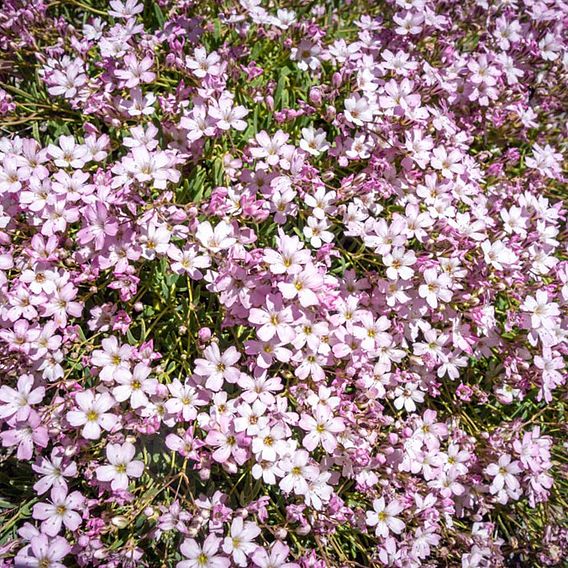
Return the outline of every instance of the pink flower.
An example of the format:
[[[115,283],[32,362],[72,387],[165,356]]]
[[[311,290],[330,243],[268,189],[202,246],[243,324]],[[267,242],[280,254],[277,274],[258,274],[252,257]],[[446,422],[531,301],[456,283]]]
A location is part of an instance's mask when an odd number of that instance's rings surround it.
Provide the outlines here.
[[[69,65],[62,69],[55,69],[49,76],[49,85],[48,90],[49,94],[56,96],[62,96],[67,99],[73,99],[81,88],[86,84],[87,80],[84,67],[81,61],[77,59]]]
[[[108,237],[114,237],[118,231],[118,223],[116,218],[112,216],[105,204],[99,201],[94,205],[90,205],[85,208],[83,212],[85,227],[78,232],[77,238],[82,245],[93,241],[97,249],[102,249]]]
[[[212,454],[212,458],[219,463],[225,464],[230,460],[237,464],[241,465],[247,460],[247,452],[245,448],[241,446],[244,440],[243,434],[238,434],[234,431],[232,422],[225,416],[221,416],[218,420],[218,424],[214,425],[207,435],[205,442],[217,448]]]
[[[12,447],[17,446],[17,450],[16,457],[20,460],[31,460],[34,452],[34,446],[41,448],[47,447],[49,440],[48,430],[43,424],[39,416],[36,412],[32,411],[26,420],[21,422],[17,422],[7,430],[0,432],[0,438],[4,447]]]
[[[151,72],[150,70],[153,64],[152,58],[147,56],[140,60],[133,54],[128,54],[124,57],[123,62],[125,69],[121,70],[122,69],[115,70],[115,75],[124,82],[124,86],[127,88],[131,88],[135,87],[141,83],[151,83],[156,77],[155,73]]]
[[[290,550],[288,546],[280,541],[275,541],[269,550],[262,548],[257,548],[257,549],[252,556],[252,558],[256,566],[260,568],[299,568],[299,564],[288,562],[287,561]]]
[[[66,327],[68,316],[79,317],[82,313],[83,307],[81,302],[72,301],[76,298],[78,291],[72,283],[70,281],[61,288],[57,288],[55,292],[52,294],[47,303],[43,305],[44,316],[52,316],[55,322],[61,327]]]

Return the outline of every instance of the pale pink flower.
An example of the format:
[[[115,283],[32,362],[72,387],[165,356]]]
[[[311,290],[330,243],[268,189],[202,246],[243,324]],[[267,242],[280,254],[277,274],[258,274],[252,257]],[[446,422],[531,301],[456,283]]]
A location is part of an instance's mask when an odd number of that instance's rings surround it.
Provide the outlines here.
[[[67,421],[74,427],[78,427],[83,426],[82,431],[82,436],[87,439],[95,440],[100,438],[102,429],[109,431],[113,429],[118,422],[118,416],[108,412],[115,404],[115,401],[110,394],[106,392],[100,393],[95,393],[91,390],[76,393],[75,400],[78,410],[69,411],[66,416]]]
[[[197,77],[201,79],[209,75],[217,75],[221,68],[221,59],[217,52],[213,52],[208,55],[204,47],[200,47],[195,48],[193,57],[186,57],[185,61],[188,68],[192,70],[193,74]]]
[[[452,150],[448,153],[445,147],[441,146],[433,149],[430,161],[433,168],[441,171],[442,176],[446,178],[452,178],[454,174],[462,174],[465,170],[462,161],[463,157],[459,150]]]
[[[317,269],[311,264],[307,264],[302,272],[294,275],[292,282],[288,283],[279,283],[278,286],[284,298],[291,300],[297,297],[300,303],[303,307],[308,307],[313,305],[317,305],[319,301],[316,293],[323,285],[323,277]]]
[[[205,358],[197,358],[195,361],[195,374],[206,378],[205,387],[216,392],[221,390],[224,381],[231,383],[235,383],[238,379],[240,375],[240,370],[235,365],[241,356],[234,346],[229,347],[222,354],[217,343],[213,341],[204,351]]]
[[[300,148],[314,156],[318,156],[329,149],[329,144],[327,143],[325,131],[320,128],[316,130],[313,126],[306,128],[302,128],[302,137],[300,141]]]
[[[233,128],[239,131],[245,130],[247,125],[243,119],[249,112],[244,106],[234,106],[234,99],[232,95],[226,92],[221,95],[218,101],[209,107],[209,115],[217,121],[216,126],[223,131]]]
[[[223,551],[227,554],[231,555],[236,565],[244,567],[247,566],[247,559],[257,548],[253,541],[261,532],[260,528],[253,522],[247,521],[245,523],[241,517],[237,517],[232,520],[229,534],[225,538],[223,542]]]
[[[130,360],[132,356],[132,347],[128,345],[119,345],[118,340],[115,336],[111,336],[102,340],[101,345],[102,349],[97,349],[92,352],[91,359],[91,364],[101,368],[99,375],[100,379],[104,381],[110,381],[115,380],[120,377],[130,378]]]
[[[345,430],[345,425],[343,419],[338,417],[334,417],[330,409],[323,406],[317,406],[313,416],[303,413],[298,425],[307,432],[303,439],[302,443],[308,451],[313,451],[321,443],[326,452],[333,453],[338,444],[337,438],[337,434]]]
[[[193,539],[185,539],[180,546],[180,551],[186,559],[181,561],[176,564],[176,568],[229,568],[231,563],[230,559],[218,554],[222,539],[213,534],[209,534],[201,546]]]
[[[119,402],[129,400],[132,408],[135,409],[145,406],[149,403],[149,396],[155,393],[159,382],[153,378],[148,378],[152,371],[151,368],[144,363],[138,363],[135,367],[131,374],[121,374],[115,379],[118,384],[112,391],[114,398]]]
[[[289,324],[294,320],[290,307],[284,308],[281,299],[277,296],[268,296],[266,299],[266,308],[251,308],[249,315],[249,322],[260,326],[256,331],[258,338],[268,343],[276,334],[282,343],[287,343],[291,342],[295,334]]]
[[[51,540],[46,534],[37,534],[31,537],[30,544],[19,551],[15,559],[15,566],[25,568],[65,568],[65,565],[61,562],[66,555],[70,553],[72,548],[65,538],[57,536]]]
[[[34,389],[34,379],[32,375],[24,374],[18,380],[16,390],[6,385],[0,386],[0,418],[5,419],[13,418],[19,421],[23,421],[27,419],[32,411],[31,406],[38,404],[43,400],[45,393],[45,389],[42,385]]]
[[[88,160],[88,149],[83,145],[77,144],[73,136],[67,136],[61,135],[58,140],[59,145],[49,144],[47,149],[51,157],[54,158],[55,165],[64,168],[70,167],[78,169],[82,168]]]
[[[550,329],[557,325],[555,319],[560,316],[560,312],[558,304],[550,301],[547,292],[543,290],[537,290],[534,296],[527,296],[520,307],[524,311],[530,313],[532,328],[537,329],[541,328]]]
[[[334,238],[334,234],[328,230],[330,226],[329,222],[325,219],[319,219],[311,215],[307,220],[307,224],[303,229],[303,233],[310,241],[311,246],[317,249],[321,248],[323,244],[332,242]]]
[[[401,410],[403,408],[408,412],[412,412],[416,411],[416,402],[420,403],[424,402],[425,394],[415,383],[409,382],[402,385],[397,386],[394,392],[394,405],[397,410]]]
[[[269,264],[270,270],[273,274],[296,274],[302,271],[305,264],[309,262],[310,254],[308,250],[303,249],[303,244],[297,236],[287,236],[280,230],[277,239],[278,251],[267,249],[264,250],[264,260]]]
[[[438,273],[437,268],[429,268],[424,271],[423,276],[425,283],[420,285],[418,289],[418,293],[420,297],[425,299],[429,306],[435,310],[438,306],[439,300],[446,303],[450,301],[452,297],[452,291],[450,290],[451,280],[446,273]]]
[[[57,535],[61,530],[63,526],[70,531],[76,531],[82,523],[81,515],[75,510],[82,508],[85,499],[81,493],[77,490],[67,495],[67,488],[55,487],[51,490],[51,503],[38,503],[33,506],[33,518],[43,521],[41,524],[42,532],[52,537]]]
[[[275,541],[269,550],[262,548],[257,548],[257,549],[252,556],[252,558],[256,566],[260,568],[299,568],[299,564],[288,562],[287,561],[290,550],[288,546],[280,541]]]
[[[127,490],[129,484],[130,478],[140,478],[144,469],[144,463],[139,460],[134,460],[136,450],[134,445],[128,442],[121,444],[108,444],[106,448],[106,453],[107,459],[110,465],[99,466],[96,470],[97,480],[105,482],[111,481],[111,487],[114,491]]]
[[[63,448],[54,448],[51,453],[51,459],[42,456],[37,464],[32,464],[32,470],[42,477],[33,485],[34,490],[40,495],[48,491],[51,487],[64,489],[67,492],[67,484],[66,477],[75,477],[77,473],[77,467],[75,462],[66,461]]]
[[[167,385],[171,398],[165,403],[165,407],[168,413],[174,416],[180,415],[186,421],[194,420],[197,416],[197,406],[205,405],[205,401],[200,399],[197,394],[195,387],[187,383],[181,383],[177,378]]]
[[[396,247],[388,254],[383,257],[383,264],[387,267],[386,274],[389,279],[396,280],[399,278],[403,280],[410,280],[414,274],[414,270],[409,267],[416,263],[416,257],[414,251],[408,249],[408,251],[401,247]]]
[[[287,141],[290,136],[279,129],[271,138],[267,132],[264,130],[255,135],[255,141],[259,145],[251,148],[251,155],[257,159],[263,159],[270,165],[276,165],[280,161],[280,157]]]
[[[155,73],[151,72],[153,61],[151,57],[147,56],[140,60],[133,54],[128,54],[123,58],[124,69],[119,69],[115,70],[116,77],[123,81],[126,88],[132,88],[137,86],[141,83],[151,83],[156,77]]]
[[[298,495],[302,495],[309,491],[308,480],[314,480],[319,474],[319,470],[317,466],[310,464],[310,457],[307,451],[300,449],[294,452],[291,457],[286,458],[281,461],[281,467],[286,473],[285,477],[280,481],[279,485],[283,492],[289,493],[292,491]]]
[[[504,270],[504,266],[509,266],[514,264],[517,260],[517,255],[501,241],[496,241],[492,243],[488,240],[486,240],[481,244],[481,248],[484,254],[485,263],[486,262],[498,270]]]

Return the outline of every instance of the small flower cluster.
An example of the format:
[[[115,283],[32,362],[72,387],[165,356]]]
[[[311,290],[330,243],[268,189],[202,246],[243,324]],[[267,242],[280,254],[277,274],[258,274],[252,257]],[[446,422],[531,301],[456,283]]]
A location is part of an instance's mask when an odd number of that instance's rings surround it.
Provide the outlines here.
[[[338,8],[325,3],[224,2],[89,0],[54,3],[5,0],[0,25],[0,116],[6,133],[0,139],[0,498],[0,557],[5,567],[81,567],[278,568],[560,566],[568,554],[565,425],[568,281],[564,222],[567,81],[566,4],[552,0],[484,1],[387,0],[375,3],[353,0]]]

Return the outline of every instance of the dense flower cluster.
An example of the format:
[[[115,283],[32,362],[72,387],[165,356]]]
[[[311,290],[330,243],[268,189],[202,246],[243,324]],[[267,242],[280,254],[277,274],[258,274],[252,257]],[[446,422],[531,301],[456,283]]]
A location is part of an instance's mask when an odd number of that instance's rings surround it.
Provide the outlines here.
[[[0,16],[0,114],[5,134],[0,140],[0,497],[3,566],[53,568],[64,566],[223,568],[419,567],[560,566],[568,553],[565,426],[568,280],[563,206],[568,64],[566,3],[554,0],[387,0],[383,2],[226,2],[89,0],[58,2],[5,0]]]

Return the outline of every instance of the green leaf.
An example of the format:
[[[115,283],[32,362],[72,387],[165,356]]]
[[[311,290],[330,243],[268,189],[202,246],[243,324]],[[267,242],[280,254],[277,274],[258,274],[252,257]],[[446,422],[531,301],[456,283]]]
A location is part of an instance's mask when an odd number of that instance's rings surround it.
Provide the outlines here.
[[[158,23],[161,28],[165,22],[165,17],[161,9],[157,3],[156,2],[152,2],[153,7],[155,16]]]
[[[289,103],[288,89],[289,83],[288,75],[285,71],[290,71],[286,68],[281,70],[276,89],[274,99],[275,107],[278,111],[288,107]]]

